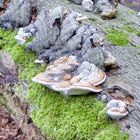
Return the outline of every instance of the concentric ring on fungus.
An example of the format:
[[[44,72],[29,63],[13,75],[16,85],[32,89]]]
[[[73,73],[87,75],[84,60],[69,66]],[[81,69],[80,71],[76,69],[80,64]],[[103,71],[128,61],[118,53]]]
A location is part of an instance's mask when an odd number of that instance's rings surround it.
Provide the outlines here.
[[[38,75],[32,79],[35,82],[45,85],[49,88],[64,94],[71,95],[80,95],[87,94],[90,92],[101,92],[102,90],[102,88],[98,85],[101,85],[106,79],[106,74],[100,69],[99,69],[93,64],[87,62],[83,62],[80,64],[76,58],[77,57],[71,56],[67,57],[64,57],[60,58],[53,63],[49,65],[45,72]],[[74,71],[70,70],[72,69],[72,65],[76,65],[78,66]],[[86,65],[86,64],[91,67],[91,69],[87,68],[83,69],[83,66]],[[68,72],[69,69],[69,74]]]

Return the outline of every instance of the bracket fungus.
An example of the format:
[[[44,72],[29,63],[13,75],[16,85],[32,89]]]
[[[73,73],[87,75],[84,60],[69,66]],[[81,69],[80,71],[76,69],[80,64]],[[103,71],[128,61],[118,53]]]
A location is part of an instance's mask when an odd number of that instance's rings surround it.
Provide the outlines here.
[[[37,56],[37,60],[34,62],[42,64],[47,63],[51,63],[46,70],[46,72],[40,74],[33,78],[34,82],[40,83],[52,89],[60,92],[66,95],[77,95],[86,94],[90,92],[98,92],[102,91],[102,86],[99,86],[106,80],[106,75],[103,71],[110,66],[117,65],[117,61],[118,59],[119,66],[123,66],[117,71],[116,75],[109,77],[106,82],[105,87],[117,85],[122,87],[131,93],[131,95],[135,95],[136,102],[133,104],[137,107],[139,107],[139,93],[138,95],[139,87],[139,69],[138,64],[139,56],[139,51],[135,48],[130,46],[123,48],[115,46],[106,46],[109,44],[104,41],[104,37],[102,33],[93,23],[85,22],[86,17],[82,16],[78,13],[72,10],[74,8],[78,8],[75,6],[66,4],[70,10],[66,10],[63,6],[56,7],[64,2],[62,1],[54,5],[45,5],[43,1],[31,0],[11,0],[7,6],[5,10],[0,13],[0,26],[6,28],[15,28],[20,27],[24,28],[20,30],[16,38],[19,43],[24,43],[29,34],[33,36],[33,40],[27,45],[26,50],[30,50],[35,52]],[[114,0],[96,0],[96,2],[93,2],[93,9],[95,13],[100,13],[103,18],[112,18],[116,16],[117,12],[117,3],[110,2]],[[112,95],[113,99],[118,98],[123,102],[124,106],[120,106],[115,105],[107,110],[109,115],[114,119],[119,119],[126,116],[128,112],[124,105],[133,103],[133,99],[129,97],[123,99],[122,101],[122,96],[118,97],[118,93],[117,95]],[[135,111],[134,114],[127,118],[131,124],[132,129],[131,132],[135,132],[132,130],[137,130],[137,133],[140,128],[138,124],[136,123],[140,116],[138,111]],[[97,24],[102,21],[100,27],[102,26],[104,30],[104,28],[109,27],[110,23],[104,24],[103,21],[96,18],[98,22],[94,23]],[[129,20],[131,24],[131,19],[124,21],[117,25],[118,28],[124,23],[129,22]],[[106,96],[102,96],[103,100],[106,101]],[[122,14],[123,16],[127,15],[124,19],[130,16],[126,14]],[[82,0],[79,0],[78,4],[82,4]],[[110,25],[114,26],[117,24],[113,24],[116,20]],[[133,88],[132,83],[136,83]],[[135,134],[130,134],[136,138]],[[120,17],[118,21],[122,20]],[[4,1],[1,0],[0,4]],[[47,4],[50,2],[45,1]],[[32,8],[35,6],[37,9]],[[55,9],[49,9],[50,7]],[[79,12],[82,9],[78,9]],[[120,9],[122,8],[120,5]],[[128,10],[124,10],[125,12]],[[61,60],[65,60],[64,62]],[[0,72],[0,76],[2,75]]]
[[[60,92],[66,95],[77,95],[86,94],[90,92],[101,92],[102,88],[99,86],[106,80],[106,74],[100,69],[101,67],[104,71],[103,67],[115,64],[117,63],[116,59],[107,50],[104,46],[104,38],[101,32],[94,26],[89,23],[83,22],[82,21],[88,18],[76,12],[72,11],[67,11],[64,7],[60,6],[55,8],[55,9],[50,11],[47,15],[47,21],[38,20],[32,25],[30,25],[24,28],[21,28],[16,38],[17,40],[21,38],[25,39],[32,35],[34,36],[33,40],[27,48],[32,50],[36,52],[38,59],[34,62],[42,64],[52,62],[48,67],[45,72],[36,76],[32,81],[43,84],[52,89]],[[43,31],[40,25],[40,22],[43,22],[44,29]],[[38,33],[46,31],[42,36]],[[21,40],[21,44],[25,42],[25,40]],[[65,27],[69,26],[69,28]]]
[[[35,82],[40,83],[47,86],[49,88],[59,92],[65,95],[82,95],[87,94],[90,92],[97,92],[97,93],[102,91],[101,87],[98,85],[101,85],[106,79],[106,75],[103,71],[99,69],[93,64],[89,63],[85,61],[80,63],[76,58],[75,56],[71,56],[67,57],[65,56],[60,58],[53,63],[48,66],[45,72],[38,75],[32,79]]]
[[[119,119],[123,118],[127,115],[128,115],[129,112],[128,112],[126,103],[120,100],[116,100],[114,99],[112,100],[108,103],[106,107],[107,113],[107,115],[113,119],[119,120]]]
[[[101,17],[104,19],[111,19],[116,17],[117,13],[117,9],[118,3],[120,1],[116,0],[117,1],[113,0],[98,0],[95,5],[94,12],[96,13],[100,13]]]
[[[40,2],[42,1],[38,2],[37,0],[20,0],[22,1],[16,0],[1,0],[0,3],[0,26],[7,29],[15,28],[20,27],[24,27],[29,26],[28,29],[31,27],[40,25],[45,27],[43,24],[45,22],[46,22],[47,15],[51,10],[46,7],[44,3],[45,3],[44,1]],[[83,8],[84,11],[92,11],[95,13],[100,13],[102,18],[106,18],[110,19],[116,17],[117,11],[118,0],[98,0],[94,2],[95,1],[89,0],[70,0],[76,4],[81,4]],[[59,10],[58,8],[56,13],[56,11],[55,10],[55,14],[56,16],[57,11],[59,14]],[[42,21],[42,24],[41,25],[40,21]],[[59,19],[58,17],[57,19]],[[50,23],[50,20],[49,21]]]
[[[32,37],[32,33],[34,32],[33,28],[32,31],[31,29],[29,33],[25,32],[23,28],[20,28],[17,35],[16,34],[15,38],[18,44],[23,45],[26,41],[26,39]]]
[[[120,0],[95,0],[97,1],[91,0],[84,0],[76,2],[78,1],[76,0],[72,0],[72,2],[74,2],[76,4],[81,4],[84,11],[90,12],[93,11],[95,13],[100,13],[101,17],[104,19],[111,19],[116,17],[117,13],[117,8],[119,1]]]
[[[32,33],[34,37],[32,42],[28,44],[26,50],[30,50],[35,51],[37,55],[39,60],[42,60],[47,63],[51,62],[57,59],[62,56],[64,56],[75,55],[79,60],[83,61],[87,61],[96,65],[97,66],[103,66],[105,61],[106,66],[108,64],[116,63],[115,59],[109,53],[104,45],[104,38],[102,34],[95,26],[90,24],[91,23],[83,22],[87,17],[80,14],[76,12],[73,11],[69,12],[68,10],[66,15],[66,10],[64,7],[60,6],[52,10],[51,11],[47,16],[47,21],[42,21],[43,26],[44,24],[44,29],[41,28],[40,24],[36,25],[36,21],[35,24],[34,22],[35,28],[31,26],[23,28],[25,33],[30,33],[32,29],[33,31],[34,29],[34,33]]]
[[[15,7],[10,4],[5,13],[1,17],[0,15],[0,20],[3,26],[6,21],[14,26],[12,27],[17,27],[22,26],[19,31],[15,38],[19,44],[24,44],[28,37],[33,37],[32,41],[25,49],[35,51],[38,57],[35,63],[48,63],[52,62],[52,64],[47,68],[45,73],[40,74],[33,79],[33,81],[43,84],[52,89],[63,93],[67,95],[77,95],[86,94],[90,92],[99,92],[103,89],[99,86],[106,80],[106,74],[100,69],[107,65],[116,64],[116,60],[108,51],[104,45],[104,38],[102,33],[95,26],[90,23],[86,22],[87,17],[77,12],[68,10],[64,7],[60,6],[50,10],[47,9],[47,7],[42,7],[38,5],[34,6],[34,2],[32,2],[26,7],[28,1],[24,0],[24,4],[20,7],[21,9],[25,7],[27,8],[28,18],[27,16],[20,19],[15,18],[18,14],[22,14],[18,12],[19,8],[12,17],[13,13],[11,13],[12,19],[9,14],[8,10],[12,9],[21,4],[20,2],[17,3]],[[7,16],[7,20],[5,20]]]
[[[83,10],[88,12],[93,11],[93,1],[91,0],[83,0],[82,2],[82,6]]]
[[[47,63],[52,62],[52,64],[48,66],[45,73],[40,74],[33,79],[33,81],[43,84],[52,89],[63,93],[67,95],[77,95],[86,94],[90,92],[99,92],[103,89],[99,86],[106,80],[106,74],[100,69],[107,65],[116,64],[116,59],[109,53],[104,45],[104,38],[102,34],[95,26],[87,22],[83,22],[88,18],[80,13],[68,10],[62,6],[60,6],[48,11],[46,7],[34,6],[34,1],[27,5],[28,1],[24,0],[24,3],[19,2],[16,4],[14,3],[8,7],[6,11],[0,18],[1,24],[5,26],[5,22],[7,22],[16,27],[22,26],[19,31],[15,38],[19,44],[24,44],[27,38],[33,36],[32,42],[27,46],[26,50],[31,50],[37,53],[38,59],[34,62],[43,64],[44,62]],[[21,19],[15,18],[20,14],[25,6],[28,14]],[[20,13],[18,13],[18,8],[13,17],[13,11],[10,16],[8,11],[12,9],[12,11],[18,5],[22,5]]]

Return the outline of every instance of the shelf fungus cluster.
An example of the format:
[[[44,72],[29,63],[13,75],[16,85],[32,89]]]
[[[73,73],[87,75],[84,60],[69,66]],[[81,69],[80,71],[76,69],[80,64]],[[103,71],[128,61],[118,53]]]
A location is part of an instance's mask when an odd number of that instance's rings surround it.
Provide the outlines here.
[[[39,74],[32,79],[33,81],[44,85],[51,89],[59,92],[65,95],[84,95],[93,92],[102,94],[105,93],[102,97],[103,100],[108,102],[106,110],[107,115],[114,119],[120,119],[124,117],[129,113],[128,108],[133,104],[139,108],[139,83],[138,78],[140,74],[139,60],[139,50],[135,47],[124,47],[110,46],[104,39],[104,34],[92,23],[88,22],[87,17],[71,9],[75,8],[72,3],[69,5],[69,2],[56,0],[56,4],[55,1],[41,0],[0,0],[0,26],[7,29],[16,28],[21,28],[15,38],[18,43],[22,45],[26,42],[26,39],[32,37],[32,41],[26,46],[25,51],[32,51],[36,53],[37,59],[35,62],[40,64],[49,63],[49,64],[45,72]],[[81,5],[84,11],[89,11],[94,13],[100,13],[102,18],[115,18],[117,13],[118,0],[68,0]],[[14,66],[14,73],[11,73],[11,69],[7,71],[7,62],[5,62],[6,65],[0,69],[0,76],[1,78],[0,85],[8,81],[12,85],[17,79],[17,74]],[[131,135],[136,139],[140,139],[137,137],[140,128],[137,122],[140,117],[139,111],[135,111],[128,118],[132,129]],[[114,89],[110,103],[106,92],[108,87],[117,86],[127,90],[134,98],[128,97],[122,97],[121,90],[117,90],[116,95]],[[9,61],[9,57],[4,55],[3,60]],[[65,8],[60,4],[66,5],[69,9]],[[117,65],[121,68],[116,72]],[[116,71],[115,75],[112,76],[112,72]],[[127,14],[122,14],[123,18]],[[132,22],[129,17],[128,22]],[[137,132],[133,135],[133,130]],[[0,65],[4,64],[1,60]],[[126,9],[124,11],[128,13]],[[106,28],[106,25],[102,27]],[[135,97],[135,103],[133,101]],[[78,9],[79,12],[81,9]],[[121,23],[118,27],[124,22]]]
[[[90,92],[101,92],[102,90],[100,86],[106,79],[106,74],[102,70],[97,68],[95,65],[88,62],[84,61],[80,63],[76,58],[75,56],[69,56],[67,57],[65,56],[58,59],[48,66],[45,72],[40,74],[33,78],[33,81],[45,85],[50,88],[56,91],[60,92],[64,95],[82,95],[86,94]]]
[[[86,94],[90,92],[101,92],[102,90],[99,85],[103,83],[106,79],[106,75],[103,71],[106,67],[118,64],[117,61],[111,54],[104,45],[104,38],[101,32],[93,25],[84,21],[88,18],[78,13],[73,11],[69,11],[63,7],[59,6],[49,12],[46,16],[46,20],[38,19],[32,24],[26,27],[20,29],[18,34],[16,37],[17,42],[23,44],[29,36],[34,36],[33,41],[27,46],[26,50],[31,50],[36,52],[38,59],[34,62],[39,63],[48,63],[52,62],[52,64],[47,68],[45,73],[40,74],[33,79],[33,81],[43,84],[52,89],[61,92],[66,95],[77,95]],[[42,31],[42,25],[45,26]]]
[[[117,61],[116,60],[107,49],[104,44],[104,38],[102,33],[92,24],[87,22],[87,17],[81,14],[74,11],[69,10],[62,6],[60,6],[50,10],[40,2],[29,0],[31,1],[25,0],[18,1],[16,0],[11,0],[6,8],[4,12],[0,17],[0,26],[5,28],[9,28],[22,27],[15,38],[19,44],[23,45],[28,37],[33,37],[33,40],[26,46],[26,51],[34,51],[37,55],[38,59],[39,60],[35,62],[48,63],[53,62],[46,70],[46,72],[39,75],[34,78],[33,77],[33,81],[38,82],[45,85],[54,90],[59,91],[65,94],[74,95],[85,94],[89,92],[101,92],[101,88],[100,85],[106,80],[106,74],[102,71],[109,66],[116,65]]]
[[[103,19],[111,19],[116,17],[117,13],[117,8],[119,0],[70,0],[73,2],[77,4],[81,4],[84,11],[88,12],[92,12],[93,11],[95,13],[99,13]]]
[[[54,9],[47,15],[46,20],[42,20],[37,19],[37,21],[32,25],[26,26],[28,27],[23,28],[24,33],[23,36],[23,42],[25,37],[29,35],[34,35],[32,42],[27,45],[26,50],[30,50],[35,51],[38,57],[38,59],[42,60],[46,63],[52,62],[53,61],[60,57],[65,55],[66,56],[73,55],[77,57],[81,61],[87,61],[96,65],[97,66],[102,67],[106,62],[106,65],[110,65],[116,63],[116,59],[107,51],[106,47],[104,47],[104,38],[101,32],[93,25],[84,21],[88,18],[76,12],[72,11],[71,12],[60,6]],[[19,32],[18,37],[19,35],[19,41],[20,39]],[[44,27],[42,30],[42,26]]]
[[[49,10],[45,4],[45,0],[40,1],[36,0],[0,0],[0,26],[5,28],[7,29],[19,27],[24,27],[30,25],[33,27],[35,25],[40,24],[40,20],[45,22],[47,15],[47,14]],[[98,13],[100,13],[101,17],[105,19],[110,19],[115,18],[117,14],[117,10],[118,0],[77,0],[69,0],[77,4],[81,4],[83,8],[84,11],[93,11],[93,14]],[[43,23],[42,25],[44,26]],[[44,28],[46,27],[41,27]]]

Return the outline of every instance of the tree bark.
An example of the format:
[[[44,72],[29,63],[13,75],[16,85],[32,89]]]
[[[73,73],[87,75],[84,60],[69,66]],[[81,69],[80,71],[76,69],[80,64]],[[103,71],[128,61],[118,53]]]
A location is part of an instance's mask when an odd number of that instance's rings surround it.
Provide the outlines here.
[[[140,31],[140,19],[129,9],[121,5],[118,6],[118,13],[116,19],[109,20],[105,20],[101,19],[99,15],[91,12],[89,13],[82,11],[81,5],[76,5],[70,1],[64,0],[23,0],[21,1],[17,0],[13,0],[10,4],[5,13],[0,16],[0,25],[5,28],[18,27],[24,27],[25,32],[29,32],[33,27],[36,31],[33,39],[33,41],[26,47],[36,52],[38,57],[45,60],[47,62],[54,60],[59,57],[63,55],[77,54],[79,52],[79,48],[75,48],[80,44],[73,44],[70,46],[75,46],[74,48],[66,47],[69,39],[73,42],[76,41],[76,35],[78,35],[78,31],[80,32],[78,37],[84,33],[86,27],[91,32],[87,41],[83,42],[82,45],[83,47],[85,44],[85,48],[80,48],[80,55],[78,55],[82,61],[86,60],[93,63],[95,62],[97,57],[92,57],[95,51],[89,42],[92,37],[93,40],[93,36],[90,35],[95,33],[99,36],[95,39],[95,44],[101,43],[101,40],[97,43],[96,41],[107,34],[107,29],[112,28],[122,31],[128,34],[129,42],[126,47],[113,46],[105,38],[103,46],[105,50],[109,51],[117,58],[118,62],[119,68],[116,73],[112,76],[108,77],[107,82],[106,80],[104,91],[108,93],[108,88],[118,87],[118,88],[124,95],[126,92],[134,97],[134,103],[130,110],[133,110],[124,121],[131,126],[129,130],[124,125],[124,129],[128,131],[130,135],[130,139],[135,140],[140,139],[140,133],[139,135],[140,127],[139,123],[140,117],[140,110],[139,106],[140,100],[140,93],[139,95],[140,87],[140,81],[139,83],[140,75],[140,68],[139,61],[140,63],[139,49],[135,47],[140,45],[140,37],[134,33],[124,30],[124,25],[128,25]],[[64,39],[64,34],[62,28],[66,26],[66,18],[64,21],[65,12],[65,8],[70,11],[67,20],[71,21],[71,26],[73,31],[64,43],[61,39]],[[80,25],[74,18],[75,16],[72,11],[79,12],[89,17],[88,23]],[[33,7],[36,7],[38,11],[37,14],[36,21],[31,24],[32,16],[31,12]],[[55,23],[56,19],[60,19],[59,20],[61,28],[56,26],[49,28],[49,26]],[[53,9],[61,5],[66,8],[60,7],[54,10]],[[82,25],[83,29],[79,30]],[[97,54],[101,53],[98,50]],[[61,33],[63,33],[62,38],[61,37]],[[98,61],[101,60],[99,56]],[[99,66],[98,62],[96,66]],[[101,44],[98,45],[101,46]]]

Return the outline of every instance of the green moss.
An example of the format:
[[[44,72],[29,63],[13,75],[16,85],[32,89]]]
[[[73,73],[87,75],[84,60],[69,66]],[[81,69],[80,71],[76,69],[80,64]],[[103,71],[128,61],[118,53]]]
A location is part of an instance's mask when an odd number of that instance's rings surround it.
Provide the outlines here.
[[[133,15],[136,14],[136,11],[130,9],[129,8],[128,13]]]
[[[96,19],[94,18],[89,18],[89,20],[93,23],[97,22],[96,21]]]
[[[29,103],[32,107],[31,117],[34,123],[41,131],[45,135],[50,139],[59,140],[94,140],[92,139],[99,140],[124,140],[128,139],[127,134],[122,134],[120,131],[120,127],[112,122],[107,120],[106,117],[105,112],[103,112],[104,104],[96,100],[94,96],[81,96],[65,98],[60,94],[48,89],[44,86],[31,82],[32,77],[41,72],[45,70],[45,67],[43,67],[34,63],[35,57],[34,53],[25,53],[24,48],[26,46],[18,46],[14,40],[14,36],[17,32],[10,31],[6,32],[0,29],[0,37],[3,37],[0,47],[5,50],[9,52],[18,65],[19,77],[20,80],[26,80],[29,84],[28,96],[24,97],[28,99]]]
[[[120,132],[116,130],[119,130],[119,126],[115,125],[110,125],[112,126],[108,126],[108,128],[103,131],[100,132],[96,135],[94,140],[127,140],[128,139],[128,135],[125,135],[121,133],[118,133]],[[110,133],[112,134],[114,135],[110,135]]]
[[[107,35],[106,37],[108,41],[109,41],[113,44],[111,45],[120,46],[126,46],[127,45],[129,41],[128,36],[127,34],[118,30],[112,29],[110,29],[106,31]]]
[[[140,37],[140,31],[138,31],[137,30],[136,35]]]
[[[135,46],[136,48],[140,48],[140,46]]]
[[[45,67],[41,67],[38,65],[34,63],[36,57],[35,57],[34,53],[29,53],[25,52],[25,46],[21,46],[17,45],[15,40],[14,37],[16,34],[16,32],[10,31],[8,31],[6,32],[1,29],[0,32],[0,38],[2,38],[1,42],[3,42],[0,46],[1,48],[7,51],[11,54],[13,59],[14,59],[18,66],[19,78],[20,80],[24,80],[31,81],[31,77],[35,76],[37,73],[42,71],[46,68]]]
[[[126,26],[123,26],[123,30],[124,29],[130,33],[133,33],[140,37],[140,30],[135,29],[135,28],[128,25],[124,25]]]
[[[124,27],[123,25],[123,29],[125,29],[127,31],[132,33],[136,31],[135,29],[130,26],[125,25]]]

